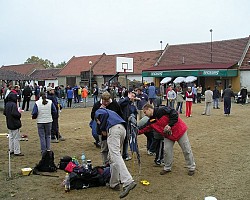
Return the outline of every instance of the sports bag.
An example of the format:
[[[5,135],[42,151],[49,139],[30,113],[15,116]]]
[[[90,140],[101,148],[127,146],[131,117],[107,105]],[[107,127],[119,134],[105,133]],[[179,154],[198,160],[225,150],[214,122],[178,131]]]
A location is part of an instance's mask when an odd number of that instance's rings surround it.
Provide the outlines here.
[[[65,170],[66,167],[71,160],[72,162],[72,158],[69,156],[65,156],[61,158],[59,164],[58,163],[58,168],[62,170]]]
[[[97,166],[92,169],[86,169],[82,167],[75,167],[72,173],[70,173],[70,188],[73,189],[81,189],[90,187],[94,187],[105,186],[109,181],[110,177],[110,173],[109,166],[106,170],[104,169],[106,168]]]
[[[53,172],[57,171],[57,168],[54,162],[54,152],[50,150],[48,150],[42,154],[42,158],[36,166],[36,170],[43,172]]]

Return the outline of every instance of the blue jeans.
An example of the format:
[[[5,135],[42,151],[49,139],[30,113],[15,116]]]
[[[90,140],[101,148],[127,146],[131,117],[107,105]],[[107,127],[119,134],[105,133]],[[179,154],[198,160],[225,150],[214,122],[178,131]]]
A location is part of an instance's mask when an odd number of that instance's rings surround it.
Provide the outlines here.
[[[38,130],[38,134],[40,139],[41,151],[42,153],[48,150],[50,150],[51,135],[51,131],[52,123],[37,123]]]
[[[64,108],[65,108],[66,101],[65,98],[60,98],[60,103],[63,109]]]
[[[218,108],[219,106],[219,98],[215,98],[214,100],[213,98],[213,108]]]
[[[97,96],[98,97],[97,95],[93,95],[94,101],[94,105],[98,100]]]
[[[182,108],[183,102],[177,102],[176,111],[180,113],[182,113]]]

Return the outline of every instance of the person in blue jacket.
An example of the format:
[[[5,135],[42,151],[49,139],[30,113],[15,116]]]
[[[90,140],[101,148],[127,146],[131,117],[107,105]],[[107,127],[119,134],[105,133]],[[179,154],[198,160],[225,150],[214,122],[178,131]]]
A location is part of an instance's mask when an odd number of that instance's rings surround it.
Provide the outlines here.
[[[120,198],[127,196],[130,191],[136,187],[136,183],[129,172],[121,155],[121,148],[126,135],[126,131],[125,127],[126,123],[118,114],[113,111],[103,108],[99,108],[95,113],[95,119],[102,133],[107,135],[107,141],[109,150],[111,175],[110,182],[110,187],[115,190],[120,190],[120,183],[124,184],[123,185],[123,190],[120,194]]]

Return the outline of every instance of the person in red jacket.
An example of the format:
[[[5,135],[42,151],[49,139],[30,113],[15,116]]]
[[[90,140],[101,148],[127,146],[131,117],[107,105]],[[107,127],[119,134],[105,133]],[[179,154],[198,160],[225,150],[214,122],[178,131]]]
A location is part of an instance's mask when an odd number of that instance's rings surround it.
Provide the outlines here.
[[[149,104],[145,104],[143,108],[144,114],[149,117],[148,122],[143,126],[139,129],[139,134],[142,134],[148,132],[153,129],[164,137],[164,169],[159,174],[163,175],[171,172],[173,160],[173,147],[175,142],[177,141],[181,148],[184,155],[185,159],[188,169],[188,175],[192,176],[195,172],[195,168],[196,166],[187,133],[187,125],[183,122],[179,116],[177,111],[173,108],[164,106],[159,108],[153,108],[153,106]]]
[[[186,106],[186,117],[191,117],[192,115],[191,116],[192,112],[192,105],[194,97],[194,95],[192,91],[191,87],[188,87],[188,89],[185,94]]]

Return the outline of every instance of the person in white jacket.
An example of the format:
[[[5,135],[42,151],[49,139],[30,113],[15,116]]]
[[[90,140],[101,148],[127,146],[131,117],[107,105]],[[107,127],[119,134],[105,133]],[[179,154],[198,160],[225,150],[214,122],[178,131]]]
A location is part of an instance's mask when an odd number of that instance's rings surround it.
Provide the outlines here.
[[[51,100],[47,99],[45,94],[44,92],[40,92],[40,96],[39,100],[35,102],[32,113],[32,119],[37,119],[37,123],[38,133],[40,139],[41,151],[42,154],[48,150],[50,150],[51,136],[51,132],[52,122],[53,120],[52,115],[56,115],[57,113],[55,106],[52,102]]]
[[[204,112],[201,114],[204,115],[210,116],[211,112],[212,105],[213,99],[213,91],[211,91],[210,86],[208,86],[206,91],[205,92],[205,105]]]

